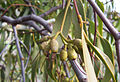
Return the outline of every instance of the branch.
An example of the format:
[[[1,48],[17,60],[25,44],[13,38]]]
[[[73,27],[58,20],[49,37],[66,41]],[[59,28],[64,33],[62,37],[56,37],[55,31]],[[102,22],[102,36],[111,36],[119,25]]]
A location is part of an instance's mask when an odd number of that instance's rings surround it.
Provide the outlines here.
[[[87,82],[87,78],[86,74],[83,69],[79,64],[77,61],[78,60],[70,60],[71,65],[75,73],[76,74],[79,81],[80,82]]]
[[[23,25],[27,25],[31,26],[35,29],[42,35],[48,35],[48,31],[45,29],[40,28],[40,26],[39,26],[33,21],[27,21],[22,23]],[[51,27],[49,28],[52,28],[52,25],[50,25]]]
[[[93,8],[99,16],[108,29],[114,37],[116,39],[118,39],[118,29],[117,31],[114,27],[105,16],[98,6],[97,5],[93,0],[88,0],[88,1]]]
[[[39,16],[43,18],[44,17],[48,15],[49,14],[50,14],[58,9],[61,9],[62,7],[62,5],[58,5],[60,6],[52,7],[51,9],[44,13],[40,15]]]
[[[44,19],[39,16],[37,16],[33,14],[32,15],[24,16],[20,17],[16,19],[10,18],[12,17],[2,16],[0,20],[4,22],[6,22],[13,25],[20,24],[24,23],[22,22],[30,21],[31,20],[39,23],[44,26],[46,30],[48,30],[51,34],[52,30],[51,25],[47,23]]]
[[[117,58],[119,69],[119,74],[120,72],[120,39],[118,40],[116,40],[115,43],[116,48]]]
[[[24,63],[23,59],[24,61],[24,58],[22,54],[20,46],[19,41],[17,34],[16,28],[17,27],[13,26],[13,29],[16,41],[16,44],[19,55],[20,60],[21,64],[22,76],[23,82],[25,82],[25,74]]]
[[[67,77],[70,78],[70,75],[68,69],[66,62],[67,61],[63,61],[63,64],[65,72]]]
[[[28,25],[32,27],[34,27],[34,29],[37,29],[35,30],[40,31],[42,29],[33,21],[26,21],[22,23],[24,25]]]

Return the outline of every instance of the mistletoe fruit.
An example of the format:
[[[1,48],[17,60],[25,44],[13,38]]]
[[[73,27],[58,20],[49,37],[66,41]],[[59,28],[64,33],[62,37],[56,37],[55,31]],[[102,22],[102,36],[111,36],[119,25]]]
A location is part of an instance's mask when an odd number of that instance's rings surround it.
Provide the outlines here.
[[[71,60],[75,60],[77,58],[77,54],[75,50],[73,48],[69,48],[68,51],[68,58]]]
[[[79,48],[77,49],[82,49],[82,44],[81,39],[75,39],[74,41],[73,39],[73,44]]]
[[[57,53],[59,48],[59,44],[58,44],[57,40],[53,39],[50,41],[50,46],[51,50],[53,53]]]
[[[67,51],[63,49],[62,49],[60,53],[60,57],[61,61],[65,61],[66,60],[68,55],[67,56]]]

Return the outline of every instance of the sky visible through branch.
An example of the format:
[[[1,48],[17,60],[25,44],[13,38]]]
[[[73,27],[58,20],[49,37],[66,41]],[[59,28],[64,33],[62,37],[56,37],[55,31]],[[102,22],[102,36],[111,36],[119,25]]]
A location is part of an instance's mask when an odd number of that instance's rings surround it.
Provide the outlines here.
[[[120,0],[113,0],[114,4],[113,2],[113,10],[112,7],[112,6],[111,2],[109,2],[110,0],[99,0],[104,3],[103,4],[107,2],[108,2],[105,7],[105,9],[109,9],[106,7],[109,7],[110,4],[111,10],[112,8],[112,11],[116,11],[116,12],[120,13]]]

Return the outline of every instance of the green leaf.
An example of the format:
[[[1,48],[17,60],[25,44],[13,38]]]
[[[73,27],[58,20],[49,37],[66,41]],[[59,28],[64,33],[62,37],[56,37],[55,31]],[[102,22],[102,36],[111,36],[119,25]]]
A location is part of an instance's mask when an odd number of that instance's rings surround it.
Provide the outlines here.
[[[73,34],[75,35],[75,38],[81,38],[81,30],[78,22],[77,15],[75,9],[75,7],[73,7],[72,14],[72,22],[74,26]],[[83,5],[82,0],[78,0],[77,3],[78,9],[83,20],[84,21],[86,21],[86,17],[85,10]],[[84,24],[83,27],[85,31],[86,32],[87,32],[86,29],[86,24]]]
[[[39,65],[40,63],[40,68],[41,72],[44,72],[43,66],[44,66],[46,58],[46,56],[42,55],[40,59]]]
[[[30,34],[25,34],[24,43],[29,50],[29,46],[31,39]]]
[[[0,81],[3,82],[5,81],[5,70],[6,69],[2,68],[0,70],[0,77],[1,75]]]
[[[1,32],[0,45],[0,53],[2,51],[5,45],[4,46],[5,38],[5,31],[4,30],[0,30],[3,32]]]
[[[97,78],[100,71],[100,61],[101,60],[97,59],[97,57],[94,57],[94,68],[95,70],[96,76]]]
[[[71,17],[72,11],[71,13],[71,8],[69,8],[67,12],[66,18],[65,21],[63,28],[63,35],[66,37],[68,34],[71,23]],[[54,25],[53,31],[53,35],[55,35],[60,29],[63,19],[65,11],[65,8],[62,12],[61,10],[61,13],[57,16],[56,21]]]
[[[91,20],[92,20],[93,12],[93,8],[90,6],[86,6],[88,7],[87,10],[86,17],[90,19]]]
[[[101,43],[103,48],[104,53],[109,57],[113,64],[114,66],[114,57],[111,46],[110,46],[109,42],[105,39],[99,36],[100,38]],[[112,77],[108,69],[107,70],[106,68],[105,75],[102,81],[104,82],[108,82],[111,78]]]
[[[35,80],[36,73],[37,69],[37,61],[32,64],[32,69],[31,74],[32,82],[36,81]]]
[[[100,58],[105,65],[106,67],[106,73],[105,73],[105,77],[104,77],[103,82],[105,82],[105,81],[109,81],[112,76],[114,81],[115,82],[115,77],[114,77],[114,74],[115,74],[114,67],[110,59],[109,58],[106,54],[103,53],[100,49],[96,47],[97,51],[100,53],[102,58]],[[102,58],[103,58],[103,59]],[[108,67],[107,67],[108,66]],[[107,73],[107,74],[106,74]]]
[[[98,20],[98,30],[101,35],[103,35],[102,30],[103,32],[103,23],[99,16],[97,16]],[[97,4],[104,14],[104,4],[98,0],[96,0]]]
[[[36,56],[37,56],[39,52],[39,48],[36,42],[34,40],[34,45],[33,50],[31,56],[32,56],[32,60],[34,60]]]
[[[99,36],[100,38],[101,43],[103,48],[104,53],[109,57],[113,64],[114,64],[114,57],[111,46],[108,41],[108,40],[105,39]]]
[[[72,11],[72,17],[73,29],[73,33],[76,39],[77,38],[81,38],[81,30],[80,26],[78,22],[77,15],[75,10],[75,6]]]
[[[114,70],[114,66],[108,56],[102,52],[99,48],[95,47],[88,39],[85,35],[85,38],[87,42],[87,43],[95,52],[98,57],[99,57],[106,67],[106,69],[108,69],[112,77],[114,82],[115,82],[115,79],[114,74],[115,74]]]
[[[90,33],[94,34],[95,30],[95,24],[92,20],[88,19],[88,20],[90,24],[89,28],[90,32]]]
[[[52,74],[52,70],[51,65],[52,67],[52,62],[50,60],[46,60],[46,67],[48,75],[54,80],[55,80]]]
[[[97,82],[97,80],[94,69],[92,63],[91,59],[87,46],[83,33],[82,34],[82,43],[83,53],[85,65],[85,67],[87,75],[88,79],[87,77],[88,81],[89,82]],[[91,74],[92,74],[92,75],[91,76]]]
[[[85,11],[82,0],[79,0],[77,1],[78,9],[83,20],[84,21],[86,21],[86,16]],[[86,30],[86,24],[84,27],[84,30]]]
[[[97,4],[102,11],[103,13],[104,11],[104,4],[98,0],[96,0]]]
[[[97,15],[98,23],[98,31],[101,35],[102,37],[103,33],[103,31],[102,33],[103,29],[103,23],[100,17],[98,16]]]
[[[35,80],[35,78],[37,74],[38,70],[40,66],[41,61],[40,63],[41,59],[41,57],[39,53],[34,59],[34,61],[32,63],[32,72],[31,70],[32,78],[32,82],[36,81]]]
[[[11,68],[12,61],[12,57],[10,56],[13,55],[8,52],[7,57],[6,59],[7,63],[5,71],[5,78],[6,82],[10,81],[9,80],[9,76]]]

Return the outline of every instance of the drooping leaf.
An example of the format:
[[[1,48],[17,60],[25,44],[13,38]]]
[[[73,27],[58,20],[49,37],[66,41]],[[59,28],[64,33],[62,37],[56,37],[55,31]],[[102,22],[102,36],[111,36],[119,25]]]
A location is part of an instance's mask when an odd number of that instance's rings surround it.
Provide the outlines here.
[[[87,8],[88,6],[86,16],[89,20],[92,20],[93,13],[93,9],[92,6],[88,5]]]
[[[103,48],[104,53],[109,57],[113,64],[114,66],[114,56],[110,45],[108,41],[105,39],[99,36],[100,38],[101,43]],[[102,81],[104,82],[108,82],[112,76],[111,75],[108,69],[106,69],[105,73],[104,77],[105,76]]]
[[[5,80],[8,82],[9,80],[9,76],[11,68],[12,58],[10,53],[8,51],[7,57],[6,61],[7,59],[7,63],[5,71]]]
[[[46,60],[46,66],[47,72],[51,79],[52,78],[54,80],[55,80],[52,74],[52,67],[51,69],[52,63],[49,61],[51,60]]]
[[[94,68],[95,70],[96,76],[97,78],[100,71],[100,61],[101,60],[97,59],[97,57],[94,57]]]
[[[101,36],[100,39],[103,49],[104,53],[109,57],[113,64],[114,64],[114,57],[110,43],[108,42],[109,41],[103,38]]]
[[[31,40],[30,34],[25,34],[24,42],[27,48],[29,49],[29,45]]]
[[[89,19],[88,20],[90,24],[89,28],[90,32],[90,33],[94,34],[95,32],[95,25],[93,21]]]
[[[0,53],[2,51],[4,47],[5,37],[5,31],[1,30],[3,32],[1,32],[0,45]]]
[[[39,65],[40,63],[40,68],[41,72],[44,72],[43,65],[44,67],[46,58],[43,54],[40,59]]]
[[[87,46],[83,33],[82,34],[82,43],[83,53],[85,65],[85,67],[87,75],[88,82],[97,82],[97,80],[94,69],[92,63],[91,59]],[[92,75],[91,76],[91,74],[92,74]]]
[[[35,82],[35,78],[37,69],[37,61],[35,61],[32,65],[32,69],[31,74],[32,82]]]
[[[103,33],[103,23],[99,16],[97,16],[98,22],[98,30],[102,37]]]
[[[103,52],[98,48],[94,46],[93,45],[88,39],[85,34],[85,38],[86,40],[88,45],[94,50],[96,54],[104,64],[106,67],[106,69],[108,69],[113,79],[113,81],[115,81],[114,72],[115,74],[114,70],[114,66],[109,58],[106,54],[103,53],[105,52]]]
[[[2,67],[0,70],[0,77],[1,75],[0,80],[2,82],[6,81],[5,80],[5,69]]]
[[[32,60],[34,60],[36,56],[37,56],[39,52],[39,48],[36,42],[34,40],[34,45],[33,50],[31,56],[32,56]]]

